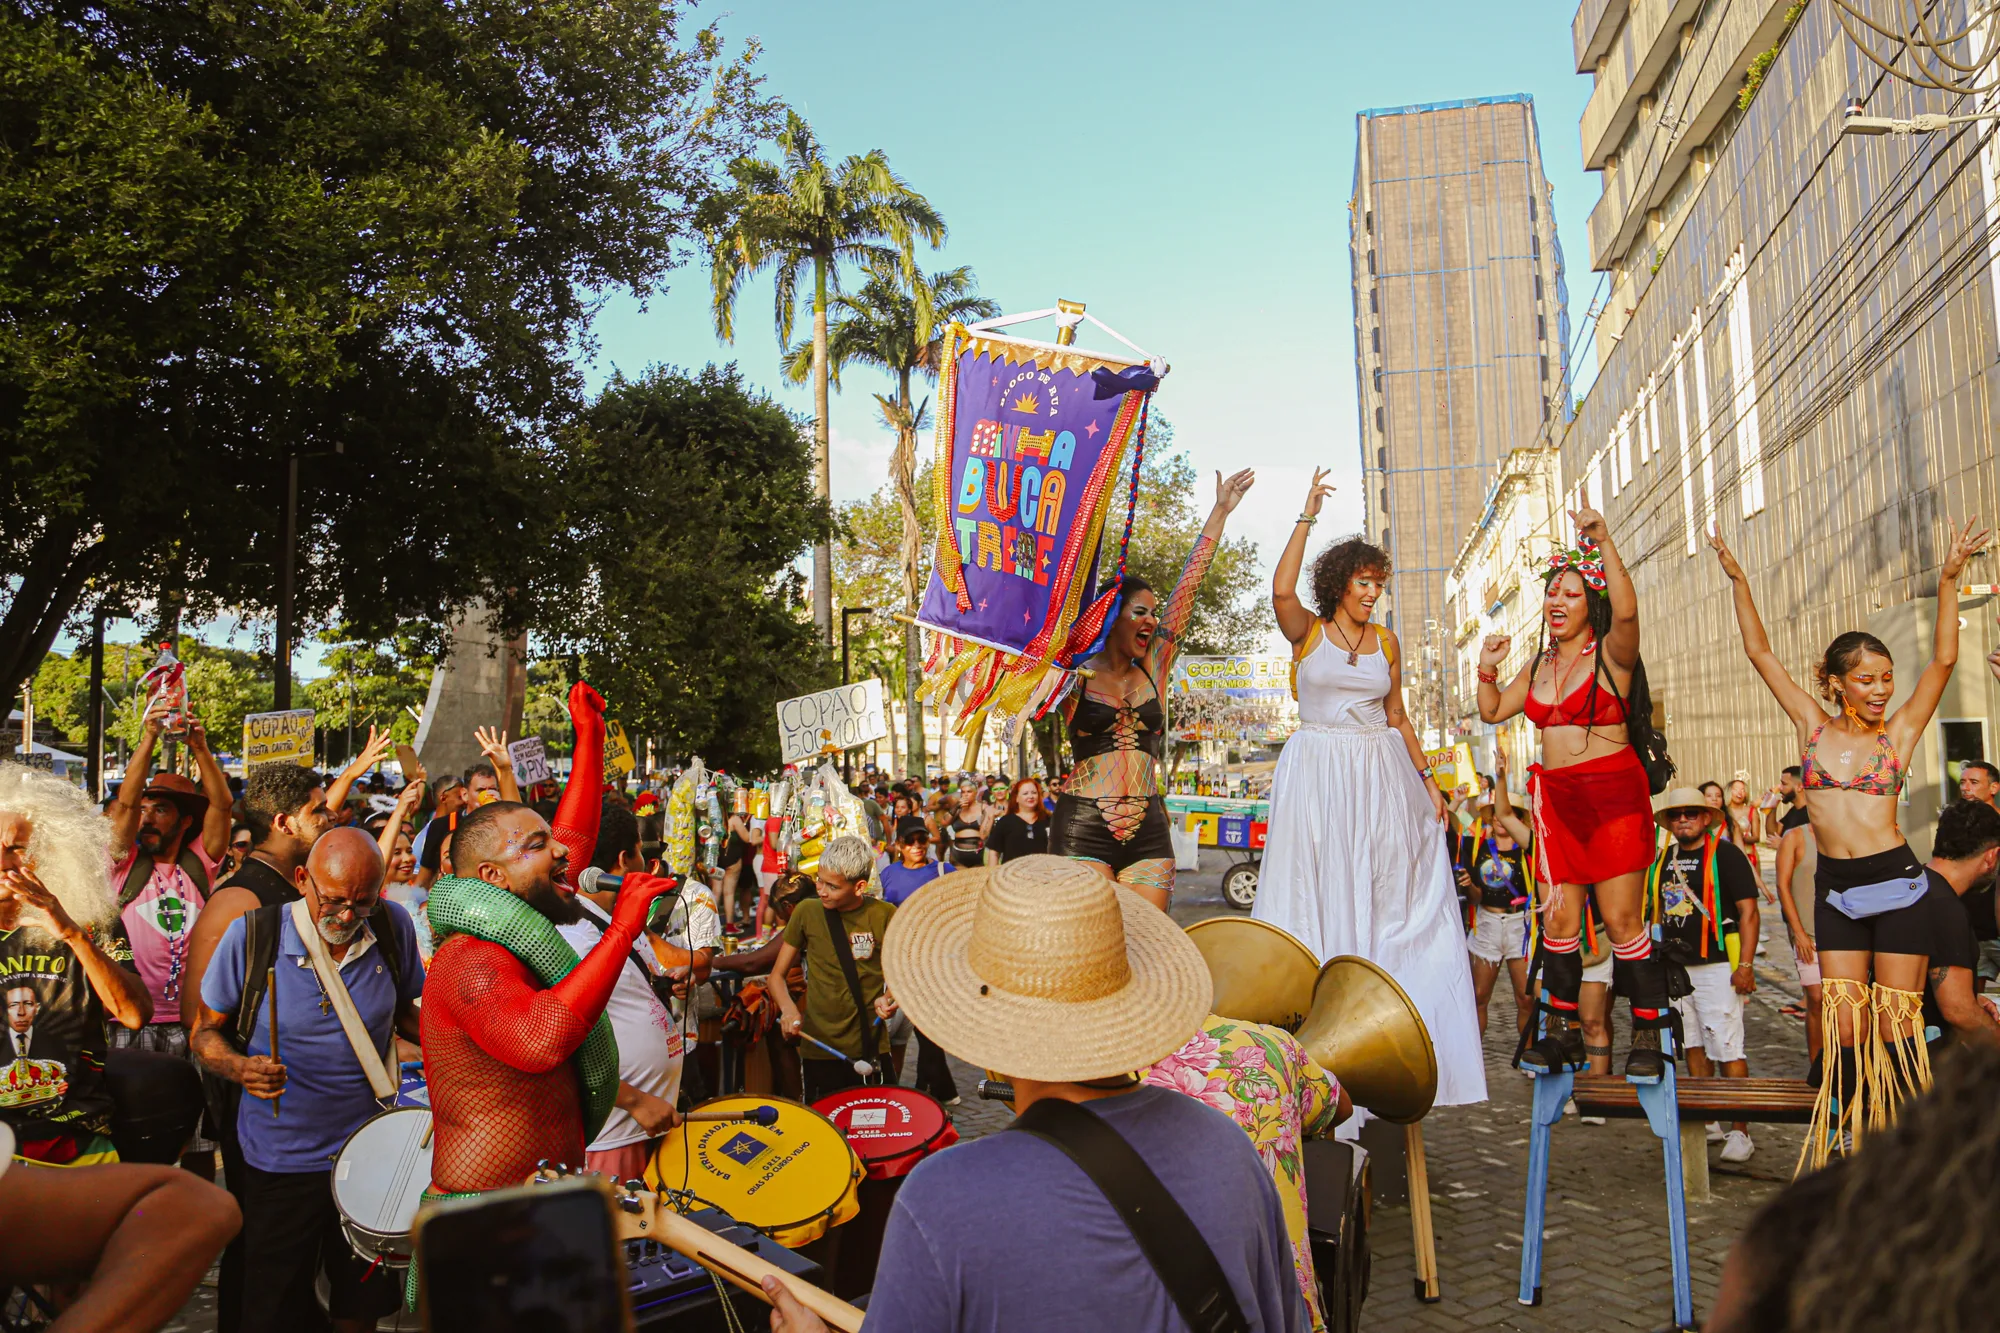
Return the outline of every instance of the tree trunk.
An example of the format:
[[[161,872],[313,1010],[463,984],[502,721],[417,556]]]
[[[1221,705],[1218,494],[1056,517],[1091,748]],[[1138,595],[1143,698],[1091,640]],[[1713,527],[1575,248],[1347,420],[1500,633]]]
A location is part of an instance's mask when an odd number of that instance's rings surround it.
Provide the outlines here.
[[[93,543],[77,551],[78,532],[66,528],[48,528],[32,540],[31,553],[0,622],[0,699],[13,699],[26,681],[32,679],[79,600],[85,585],[103,563],[105,543]]]
[[[920,594],[921,531],[914,487],[914,458],[916,435],[910,389],[911,372],[906,367],[899,372],[897,437],[896,450],[892,463],[892,477],[902,514],[901,554],[905,615],[916,615]],[[917,694],[922,678],[921,633],[915,625],[905,625],[905,693],[908,772],[922,778],[926,763],[922,702]]]
[[[827,296],[828,259],[814,258],[815,282],[813,324],[813,365],[815,424],[814,447],[815,491],[817,498],[830,506],[828,325]],[[832,570],[830,540],[822,539],[814,547],[813,613],[815,624],[828,648],[832,643]]]

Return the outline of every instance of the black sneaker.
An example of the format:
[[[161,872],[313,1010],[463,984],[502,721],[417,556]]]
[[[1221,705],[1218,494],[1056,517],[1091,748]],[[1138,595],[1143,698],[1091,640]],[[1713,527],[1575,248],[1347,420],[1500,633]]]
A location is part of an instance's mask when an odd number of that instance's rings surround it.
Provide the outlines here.
[[[1544,1010],[1545,1031],[1521,1056],[1520,1067],[1533,1074],[1559,1073],[1566,1069],[1581,1070],[1588,1068],[1582,1028],[1565,1014]]]

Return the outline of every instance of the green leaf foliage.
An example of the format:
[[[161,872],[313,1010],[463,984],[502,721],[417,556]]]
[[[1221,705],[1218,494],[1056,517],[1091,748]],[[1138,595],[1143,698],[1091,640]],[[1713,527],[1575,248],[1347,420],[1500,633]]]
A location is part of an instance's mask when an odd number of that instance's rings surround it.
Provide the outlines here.
[[[810,449],[799,422],[766,396],[746,386],[734,365],[689,374],[659,367],[636,379],[614,378],[566,442],[560,487],[564,545],[583,576],[550,582],[536,592],[538,637],[553,657],[572,656],[634,739],[652,736],[674,755],[700,754],[711,768],[756,772],[777,766],[776,701],[830,685],[835,675],[800,608],[802,582],[792,565],[799,552],[830,532],[830,514],[812,495]]]
[[[692,244],[694,211],[768,118],[746,54],[729,57],[713,29],[690,30],[679,0],[507,1],[471,6],[428,0],[326,5],[57,0],[0,11],[0,494],[0,695],[37,664],[90,585],[134,599],[158,598],[199,620],[226,606],[268,615],[277,601],[287,458],[301,454],[298,601],[305,624],[340,621],[365,640],[440,626],[452,610],[481,597],[513,628],[525,622],[524,590],[552,543],[555,513],[544,497],[555,432],[584,401],[575,362],[599,291],[652,291]]]

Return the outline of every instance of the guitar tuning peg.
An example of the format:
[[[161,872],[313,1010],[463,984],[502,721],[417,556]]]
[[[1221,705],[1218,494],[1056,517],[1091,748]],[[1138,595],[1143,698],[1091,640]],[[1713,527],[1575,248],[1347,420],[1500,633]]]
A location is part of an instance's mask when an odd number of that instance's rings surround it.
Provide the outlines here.
[[[617,1205],[621,1210],[634,1215],[643,1213],[643,1206],[639,1199],[629,1195],[619,1197],[616,1201]]]
[[[628,1178],[623,1182],[626,1190],[631,1193],[637,1194],[645,1191],[645,1184],[643,1180],[636,1178]]]

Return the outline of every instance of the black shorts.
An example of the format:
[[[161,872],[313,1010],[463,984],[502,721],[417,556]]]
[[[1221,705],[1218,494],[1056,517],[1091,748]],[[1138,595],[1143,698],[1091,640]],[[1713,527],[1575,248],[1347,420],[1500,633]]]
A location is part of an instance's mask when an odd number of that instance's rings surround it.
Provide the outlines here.
[[[1858,952],[1928,956],[1931,950],[1930,918],[1921,899],[1904,907],[1861,919],[1851,918],[1827,902],[1828,895],[1865,885],[1923,875],[1923,866],[1906,843],[1887,851],[1860,858],[1845,859],[1819,854],[1815,879],[1814,942],[1819,952]]]
[[[1174,858],[1169,820],[1163,797],[1146,797],[1146,810],[1138,830],[1128,839],[1117,838],[1095,799],[1063,793],[1057,800],[1051,831],[1051,851],[1054,855],[1103,862],[1117,874],[1138,861]]]
[[[331,1194],[331,1170],[299,1174],[266,1172],[245,1164],[242,1194],[244,1269],[240,1327],[244,1333],[290,1333],[294,1330],[324,1327],[324,1319],[382,1318],[402,1307],[404,1283],[401,1272],[377,1265],[371,1273],[346,1240]],[[315,1278],[323,1269],[331,1290],[325,1315],[315,1294]]]

